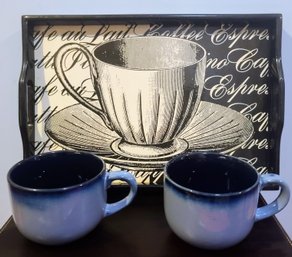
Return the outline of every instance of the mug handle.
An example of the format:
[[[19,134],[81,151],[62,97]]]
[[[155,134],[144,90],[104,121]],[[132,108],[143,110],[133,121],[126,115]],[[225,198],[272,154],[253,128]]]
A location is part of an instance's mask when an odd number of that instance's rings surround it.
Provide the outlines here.
[[[89,63],[90,70],[91,76],[94,78],[91,80],[95,81],[98,77],[96,69],[95,70],[96,65],[95,61],[92,55],[88,49],[84,46],[80,44],[76,43],[69,43],[60,47],[56,53],[54,60],[54,65],[56,74],[58,78],[64,87],[74,99],[92,111],[100,116],[108,128],[109,127],[111,130],[111,125],[107,116],[103,111],[92,104],[79,95],[69,81],[67,77],[63,68],[63,65],[66,54],[71,51],[81,51],[86,57]]]
[[[275,174],[264,174],[266,175],[261,175],[260,180],[260,190],[261,190],[268,185],[279,185],[280,187],[280,192],[276,199],[271,203],[259,208],[257,208],[255,217],[255,221],[258,221],[269,217],[279,212],[288,204],[290,197],[290,192],[288,184],[285,182],[283,180],[279,175]]]
[[[125,171],[114,171],[110,172],[107,172],[106,177],[107,175],[106,182],[106,188],[108,188],[114,180],[121,180],[127,182],[127,183],[130,187],[130,191],[128,195],[124,198],[123,199],[113,203],[107,203],[105,207],[105,214],[104,212],[105,217],[113,214],[119,211],[124,208],[131,203],[137,192],[137,184],[135,179],[134,176],[129,173]]]

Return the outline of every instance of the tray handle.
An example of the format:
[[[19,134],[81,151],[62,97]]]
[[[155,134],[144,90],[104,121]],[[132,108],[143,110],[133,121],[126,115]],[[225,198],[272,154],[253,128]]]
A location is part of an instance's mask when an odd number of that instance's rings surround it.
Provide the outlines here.
[[[31,69],[27,68],[29,67],[28,61],[23,61],[19,82],[19,94],[18,96],[19,100],[18,113],[19,125],[23,146],[23,159],[34,154],[32,145],[34,141],[34,104],[30,104],[34,101],[34,83],[32,79],[33,75],[29,74]]]

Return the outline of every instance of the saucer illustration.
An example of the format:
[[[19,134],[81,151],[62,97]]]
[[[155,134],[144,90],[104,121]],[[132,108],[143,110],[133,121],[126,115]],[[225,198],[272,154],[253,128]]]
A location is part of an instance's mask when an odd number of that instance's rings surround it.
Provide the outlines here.
[[[155,145],[142,151],[135,151],[135,147],[129,151],[122,149],[122,139],[116,132],[109,129],[104,123],[101,117],[97,114],[80,104],[71,105],[61,110],[50,117],[45,124],[45,131],[48,137],[58,145],[66,149],[91,152],[98,155],[103,158],[106,163],[130,170],[139,170],[143,171],[162,170],[166,162],[172,157],[182,152],[195,150],[198,151],[217,151],[227,153],[232,151],[238,148],[252,136],[254,131],[252,123],[240,113],[229,108],[217,104],[201,101],[197,112],[195,116],[188,126],[180,133],[171,146],[172,148],[167,150],[167,153],[151,154],[155,149]],[[141,145],[138,149],[141,150]]]

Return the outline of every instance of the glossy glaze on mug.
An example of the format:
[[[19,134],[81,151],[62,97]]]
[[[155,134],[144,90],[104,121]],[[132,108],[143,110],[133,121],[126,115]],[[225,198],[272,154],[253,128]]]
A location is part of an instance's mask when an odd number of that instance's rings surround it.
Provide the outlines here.
[[[69,152],[66,151],[55,154],[43,154],[40,156],[34,156],[20,164],[17,164],[10,169],[13,170],[8,177],[9,181],[14,187],[24,191],[36,191],[36,190],[52,192],[52,191],[61,192],[69,188],[73,189],[80,186],[80,184],[89,183],[94,180],[99,176],[102,175],[102,171],[105,169],[104,164],[101,160],[93,156],[89,156],[85,154]]]
[[[289,193],[288,186],[275,175],[268,174],[264,176],[260,176],[252,166],[236,158],[214,153],[190,153],[175,158],[168,163],[165,168],[164,191],[164,205],[166,218],[170,226],[177,235],[190,244],[203,248],[210,249],[220,249],[232,246],[240,242],[248,235],[252,228],[255,221],[271,216],[285,207],[289,199]],[[272,179],[275,184],[283,185],[284,191],[282,197],[270,205],[257,209],[259,193],[263,186],[267,184]]]
[[[111,204],[107,204],[107,198],[106,189],[110,185],[111,181],[117,179],[128,180],[129,174],[125,174],[121,171],[116,173],[110,174],[106,172],[104,162],[97,157],[89,154],[65,151],[61,151],[31,157],[17,164],[11,168],[8,174],[8,179],[13,213],[13,217],[17,227],[22,234],[29,239],[36,242],[49,245],[55,245],[70,242],[83,236],[96,227],[96,226],[102,218],[119,210],[129,204],[135,193],[136,187],[131,186],[131,192],[128,197],[118,202]]]
[[[202,193],[219,194],[223,194],[236,193],[248,190],[256,184],[258,183],[258,174],[254,172],[254,168],[247,163],[243,162],[238,159],[225,156],[219,156],[216,154],[198,154],[195,155],[189,154],[176,158],[168,163],[167,170],[167,178],[178,185],[181,189],[188,189]]]

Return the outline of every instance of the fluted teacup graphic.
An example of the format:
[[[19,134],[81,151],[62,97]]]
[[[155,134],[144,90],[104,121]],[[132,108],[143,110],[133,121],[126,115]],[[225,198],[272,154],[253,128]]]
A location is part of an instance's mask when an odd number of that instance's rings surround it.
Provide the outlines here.
[[[70,94],[81,104],[99,115],[110,129],[116,132],[121,137],[112,143],[111,147],[117,154],[145,159],[162,157],[181,152],[187,149],[188,143],[182,139],[178,138],[179,133],[183,131],[195,116],[200,101],[204,83],[206,64],[206,52],[204,48],[195,42],[183,39],[167,37],[151,37],[132,37],[108,41],[97,46],[91,51],[83,45],[75,43],[64,44],[55,55],[55,70],[60,81]],[[101,108],[96,107],[93,103],[84,98],[76,91],[66,75],[64,67],[65,56],[72,50],[81,51],[87,58],[89,64],[92,81],[100,103]]]

